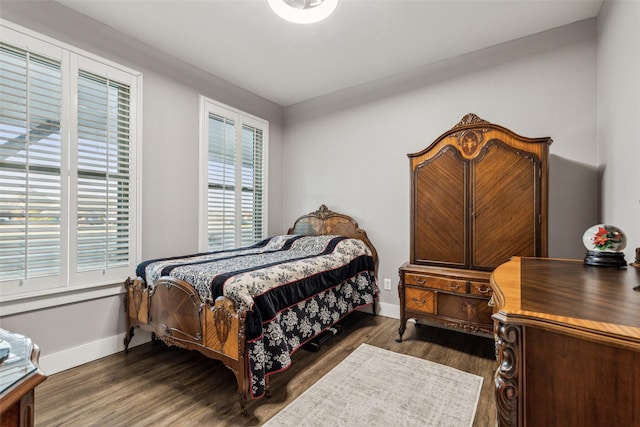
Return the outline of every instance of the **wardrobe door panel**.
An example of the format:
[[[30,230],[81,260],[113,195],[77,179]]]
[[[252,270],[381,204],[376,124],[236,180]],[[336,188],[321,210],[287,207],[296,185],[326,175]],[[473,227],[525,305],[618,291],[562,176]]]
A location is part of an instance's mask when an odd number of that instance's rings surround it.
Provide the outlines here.
[[[539,162],[535,156],[515,149],[498,140],[488,141],[481,154],[471,164],[471,200],[471,214],[473,226],[472,235],[472,253],[471,268],[492,269],[514,256],[539,256],[540,234],[540,185]]]
[[[459,152],[452,146],[444,146],[436,155],[426,160],[414,169],[412,202],[414,207],[412,211],[412,262],[418,264],[425,263],[456,267],[469,267],[468,234],[466,185],[468,178],[468,162],[460,156]]]

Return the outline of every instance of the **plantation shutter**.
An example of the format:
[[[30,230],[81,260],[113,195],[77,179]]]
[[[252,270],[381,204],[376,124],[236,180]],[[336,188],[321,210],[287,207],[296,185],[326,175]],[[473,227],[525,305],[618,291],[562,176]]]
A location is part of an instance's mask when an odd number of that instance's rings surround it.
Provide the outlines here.
[[[264,208],[263,198],[264,194],[263,187],[264,174],[263,143],[263,130],[247,125],[243,125],[242,132],[242,177],[242,194],[241,192],[242,207],[241,246],[249,245],[264,237],[264,220],[263,216]]]
[[[225,250],[253,244],[265,237],[266,231],[265,157],[268,126],[267,122],[214,102],[201,98],[202,119],[201,154],[206,156],[206,167],[202,170],[201,181],[206,188],[206,203],[202,202],[203,210],[200,219],[202,236],[207,238],[200,240],[200,249],[210,251]]]
[[[81,70],[78,77],[78,105],[77,184],[77,271],[105,270],[120,267],[127,267],[129,260],[130,223],[131,219],[130,204],[130,89],[128,85]]]
[[[236,209],[235,196],[235,125],[234,121],[214,114],[209,114],[208,127],[208,192],[207,196],[208,216],[207,225],[208,247],[210,251],[234,248],[236,244],[235,213]]]
[[[62,112],[62,76],[60,62],[0,42],[0,45],[0,136],[0,280],[20,280],[59,275],[61,271],[61,214],[62,210],[61,193],[61,170],[63,166],[60,125]]]

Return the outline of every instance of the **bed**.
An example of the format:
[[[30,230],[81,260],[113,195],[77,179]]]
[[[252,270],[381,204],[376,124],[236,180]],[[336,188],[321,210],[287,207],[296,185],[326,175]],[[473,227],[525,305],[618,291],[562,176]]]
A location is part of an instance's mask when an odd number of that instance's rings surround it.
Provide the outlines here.
[[[169,345],[197,351],[212,359],[219,360],[235,374],[242,412],[246,415],[246,402],[250,399],[269,395],[269,375],[289,368],[293,352],[334,326],[343,317],[359,308],[372,306],[374,315],[378,292],[376,277],[378,258],[376,249],[354,219],[347,215],[335,213],[322,204],[319,209],[297,219],[286,235],[274,236],[248,247],[225,251],[145,261],[138,266],[135,279],[126,279],[125,305],[127,328],[124,344],[127,351],[136,327],[152,332],[154,337]]]

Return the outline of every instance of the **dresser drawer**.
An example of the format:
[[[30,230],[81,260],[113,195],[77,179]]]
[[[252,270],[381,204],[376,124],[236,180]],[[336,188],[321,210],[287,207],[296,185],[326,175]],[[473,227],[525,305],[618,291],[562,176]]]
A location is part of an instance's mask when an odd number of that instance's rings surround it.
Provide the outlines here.
[[[438,310],[437,315],[444,316],[457,319],[468,322],[492,324],[492,307],[489,306],[487,300],[483,298],[473,298],[441,293],[439,293],[437,302]]]
[[[471,281],[470,284],[470,294],[475,295],[485,296],[485,297],[489,298],[493,295],[491,286],[487,283],[483,282],[475,282]]]
[[[420,274],[410,273],[405,273],[405,284],[410,284],[453,292],[462,293],[466,293],[466,281],[462,280],[454,280]]]
[[[433,291],[411,287],[407,287],[405,290],[405,310],[412,310],[427,313],[435,313],[435,294]]]

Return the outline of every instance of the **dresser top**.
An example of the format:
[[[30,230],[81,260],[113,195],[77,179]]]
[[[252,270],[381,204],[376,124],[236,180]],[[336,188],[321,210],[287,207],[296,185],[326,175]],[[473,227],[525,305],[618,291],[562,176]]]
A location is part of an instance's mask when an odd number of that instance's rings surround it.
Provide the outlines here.
[[[640,269],[632,267],[618,268],[587,266],[582,261],[555,259],[514,257],[512,260],[498,267],[491,276],[496,308],[494,316],[501,320],[514,321],[521,323],[545,323],[552,327],[567,327],[586,332],[627,339],[640,343],[640,291],[634,291],[634,287],[640,286]]]

